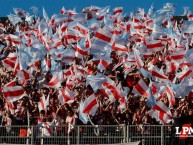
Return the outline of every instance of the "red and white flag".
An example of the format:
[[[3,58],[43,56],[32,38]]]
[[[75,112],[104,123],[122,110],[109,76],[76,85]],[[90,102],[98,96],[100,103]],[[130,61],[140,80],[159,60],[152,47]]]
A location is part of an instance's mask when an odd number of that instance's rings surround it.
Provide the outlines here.
[[[72,76],[70,75],[74,74],[71,68],[64,70],[63,71],[63,78],[66,79],[68,78],[66,77]]]
[[[44,87],[51,88],[59,88],[61,85],[59,78],[55,75],[54,74],[51,80],[49,80],[51,81],[46,84],[44,84]]]
[[[173,90],[172,91],[171,87],[167,86],[166,89],[166,94],[167,94],[170,105],[171,106],[175,105],[175,98]]]
[[[193,74],[192,69],[188,68],[190,67],[184,66],[182,72],[176,73],[176,77],[180,79],[181,82],[184,78],[192,78],[193,76]]]
[[[77,44],[76,48],[75,55],[77,58],[84,58],[82,57],[88,55],[88,51],[82,48]]]
[[[13,70],[14,70],[15,66],[16,60],[14,60],[10,58],[5,58],[7,59],[2,60],[3,65],[6,69],[10,71]]]
[[[82,100],[81,101],[79,105],[79,119],[85,124],[87,124],[88,120],[88,116],[87,115],[83,113],[83,111],[84,107],[83,109],[84,104]]]
[[[137,23],[142,23],[140,20],[139,16],[132,16],[132,22]]]
[[[189,11],[187,15],[188,19],[189,20],[193,20],[193,15],[191,11]]]
[[[98,104],[96,98],[97,97],[93,94],[91,95],[84,101],[83,108],[83,112],[84,114],[88,114],[94,116],[96,112],[98,109]]]
[[[135,33],[133,34],[127,38],[131,41],[138,42],[141,42],[144,38],[144,36],[138,33]]]
[[[20,44],[21,38],[18,36],[11,34],[9,34],[9,35],[5,37],[5,39],[11,42],[16,45],[16,44]]]
[[[117,35],[121,35],[123,31],[122,30],[120,27],[112,27],[110,30],[111,33]]]
[[[21,86],[16,86],[12,87],[5,87],[3,88],[4,96],[6,100],[6,102],[13,102],[23,98],[24,96],[25,91],[23,87]]]
[[[163,71],[162,71],[158,68],[155,66],[154,66],[151,71],[153,79],[157,81],[164,81],[162,82],[167,81],[168,81],[168,79],[166,75],[165,75]]]
[[[169,108],[161,101],[157,101],[156,105],[153,106],[152,110],[149,111],[148,114],[153,117],[158,121],[159,121],[163,124],[169,124],[170,122],[171,120],[172,122],[172,115]]]
[[[161,99],[159,98],[163,96],[162,95],[165,91],[166,88],[165,83],[158,83],[150,81],[150,84],[152,91],[153,96],[157,99]]]
[[[132,23],[133,29],[135,30],[134,33],[131,34],[135,34],[136,32],[135,31],[139,32],[137,33],[142,33],[145,29],[146,31],[146,26],[145,28],[144,24],[140,23]],[[131,32],[132,32],[132,31],[131,30]]]
[[[147,29],[152,30],[153,30],[153,26],[154,24],[152,19],[149,19],[144,22],[144,23]]]
[[[152,93],[153,95],[157,93],[159,89],[158,85],[155,83],[151,81],[150,84],[150,86],[153,86],[151,87]]]
[[[4,87],[11,87],[15,86],[15,84],[16,78],[14,78],[11,82],[7,83]]]
[[[74,74],[76,78],[82,79],[82,77],[84,77],[86,72],[83,66],[79,65],[74,65],[73,67],[72,65],[73,76]]]
[[[52,128],[51,130],[52,123],[50,122],[43,122],[42,125],[42,136],[45,136],[43,137],[47,136],[51,136],[52,134]]]
[[[98,21],[102,21],[105,17],[106,15],[109,11],[109,7],[106,7],[97,11],[96,16]]]
[[[20,79],[28,80],[29,79],[33,77],[27,70],[18,70],[16,74],[16,76]]]
[[[75,29],[84,35],[87,35],[89,33],[89,29],[88,28],[84,26],[79,23],[77,23],[73,28]]]
[[[14,109],[14,105],[13,102],[6,102],[6,103],[8,107],[8,108],[13,109]]]
[[[90,35],[86,35],[85,38],[85,43],[84,44],[85,48],[90,49],[92,44],[91,42]]]
[[[139,80],[139,81],[134,87],[132,91],[132,93],[142,96],[148,97],[149,95],[149,91],[148,90],[149,88],[145,83],[142,78]]]
[[[146,39],[144,43],[146,46],[148,51],[151,52],[156,52],[160,51],[164,49],[164,47],[161,41],[159,40],[148,40]]]
[[[67,78],[66,83],[66,87],[69,89],[73,88],[75,85],[74,77],[71,76]]]
[[[44,64],[41,64],[45,66],[45,70],[48,71],[51,69],[51,61],[49,53],[48,55],[47,53],[46,58],[41,62]]]
[[[47,106],[49,106],[49,94],[47,98],[45,98],[44,94],[40,99],[39,103],[38,101],[38,106],[39,112],[42,110],[47,111]]]
[[[21,67],[19,56],[18,56],[16,61],[15,64],[14,70],[14,74],[17,74],[17,71],[21,69],[22,65]]]
[[[182,29],[182,33],[192,33],[193,31],[193,21],[184,21],[184,22],[181,28]]]
[[[165,125],[169,124],[172,120],[172,117],[164,112],[162,111],[155,110],[151,109],[153,110],[148,111],[148,114],[152,117],[154,118],[162,124]]]
[[[61,32],[65,32],[66,31],[68,27],[68,23],[63,23],[61,27],[60,28]]]
[[[128,52],[128,48],[124,45],[119,44],[115,42],[114,42],[112,46],[112,50],[115,51],[119,53],[123,53]]]
[[[147,53],[143,53],[143,57],[146,58],[152,57],[152,52],[145,52]]]
[[[111,83],[113,82],[103,82],[102,84],[102,88],[106,91],[105,92],[108,96],[110,101],[113,102],[120,99],[121,98],[125,96],[122,96],[120,90],[115,86],[116,85]]]
[[[170,55],[171,59],[175,60],[176,61],[182,60],[184,58],[185,52],[186,51],[174,51],[176,52],[172,52]]]
[[[61,39],[59,38],[57,38],[53,40],[54,42],[55,47],[58,49],[64,49],[64,46]]]
[[[100,58],[99,63],[97,67],[98,69],[102,71],[102,70],[106,70],[106,69],[109,65],[111,62],[112,61],[108,59],[104,60],[106,59],[101,59]]]
[[[64,37],[67,45],[72,43],[76,43],[83,37],[80,33],[76,33],[79,31],[74,30],[76,31],[66,31]]]
[[[113,12],[114,15],[121,14],[123,11],[123,7],[118,7],[114,9]]]
[[[121,109],[125,109],[126,107],[126,105],[127,101],[125,97],[121,97],[119,100],[119,104],[120,102],[119,107]]]
[[[188,67],[192,67],[192,65],[188,60],[184,58],[183,60],[184,61],[180,63],[179,67],[182,68],[186,66]]]
[[[161,101],[157,101],[156,105],[151,109],[155,110],[166,113],[168,116],[172,116],[170,109]]]
[[[64,15],[66,11],[64,7],[64,5],[60,11],[60,14],[63,15]]]
[[[138,68],[139,69],[143,68],[144,64],[140,57],[136,51],[134,51],[134,55],[136,63],[136,64]]]
[[[13,103],[14,102],[5,102],[5,107],[6,111],[11,111],[11,114],[14,114],[15,112],[14,106],[15,107]]]
[[[99,28],[95,35],[95,39],[97,39],[104,42],[109,43],[111,43],[112,39],[112,35],[113,36],[110,32],[108,32],[101,28]]]
[[[167,61],[165,62],[166,66],[166,73],[173,72],[175,72],[177,69],[178,64],[176,62],[172,61]]]
[[[75,93],[67,88],[63,89],[60,89],[59,92],[58,99],[62,105],[66,103],[72,103],[74,101]]]

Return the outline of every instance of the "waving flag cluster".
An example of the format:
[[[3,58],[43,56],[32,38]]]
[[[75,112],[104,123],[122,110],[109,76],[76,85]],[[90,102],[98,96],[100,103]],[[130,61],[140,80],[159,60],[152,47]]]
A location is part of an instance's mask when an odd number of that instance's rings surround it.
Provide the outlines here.
[[[188,20],[181,24],[181,29],[177,27],[177,23],[174,18],[174,14],[175,10],[174,5],[167,3],[161,10],[153,11],[152,6],[147,15],[141,8],[135,13],[131,13],[129,17],[125,14],[122,7],[114,8],[111,13],[109,6],[102,8],[93,6],[85,8],[79,13],[74,10],[68,10],[64,7],[60,10],[60,14],[56,14],[49,16],[43,7],[43,15],[42,19],[35,17],[36,23],[32,25],[31,20],[32,15],[26,11],[19,8],[14,8],[14,14],[8,15],[8,18],[13,25],[25,19],[30,24],[26,28],[17,26],[14,34],[5,34],[0,37],[4,37],[7,43],[13,45],[16,49],[7,54],[4,47],[1,50],[1,62],[7,71],[12,71],[16,78],[1,87],[4,97],[7,102],[12,102],[22,98],[25,91],[26,82],[30,80],[36,79],[40,82],[38,88],[51,88],[55,89],[59,92],[58,99],[62,105],[66,103],[75,102],[77,95],[75,92],[76,86],[82,86],[85,90],[88,86],[92,90],[91,94],[86,94],[84,100],[81,100],[81,105],[79,115],[85,123],[88,120],[87,115],[95,115],[99,107],[98,102],[98,95],[102,95],[108,98],[111,103],[118,101],[120,105],[124,106],[128,94],[123,91],[123,82],[131,75],[133,80],[127,82],[129,89],[129,95],[132,94],[145,98],[150,110],[149,114],[165,125],[170,122],[172,116],[168,107],[161,101],[165,96],[168,100],[170,106],[175,105],[175,97],[182,98],[189,94],[193,88],[192,78],[193,74],[192,70],[193,60],[192,41],[193,25],[191,12],[186,13]],[[46,110],[49,97],[41,96],[38,108]],[[115,74],[119,72],[123,75],[125,80],[121,83],[117,76],[113,77],[110,73]],[[38,8],[31,7],[33,14],[38,15]],[[0,23],[0,29],[5,30],[5,26]],[[138,74],[137,80],[132,73]]]

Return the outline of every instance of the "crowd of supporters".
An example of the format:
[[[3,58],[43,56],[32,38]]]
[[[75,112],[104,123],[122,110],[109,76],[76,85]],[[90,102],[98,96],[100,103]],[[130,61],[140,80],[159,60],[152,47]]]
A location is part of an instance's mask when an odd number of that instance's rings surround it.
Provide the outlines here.
[[[184,23],[183,20],[179,23],[170,15],[166,20],[163,18],[158,28],[154,28],[154,24],[157,24],[157,17],[164,17],[168,15],[159,11],[155,11],[156,17],[151,14],[152,7],[147,16],[142,8],[128,17],[124,17],[121,7],[114,10],[111,14],[106,8],[91,7],[86,9],[81,13],[76,13],[75,11],[62,9],[61,16],[66,17],[68,14],[68,21],[57,23],[57,17],[47,18],[45,12],[43,17],[33,17],[30,22],[23,18],[15,25],[9,18],[6,22],[1,24],[0,45],[1,43],[0,60],[0,117],[1,125],[5,126],[20,125],[37,125],[42,123],[46,123],[57,126],[71,124],[72,126],[86,124],[108,125],[121,124],[133,125],[146,124],[154,125],[157,124],[172,124],[176,118],[182,117],[186,118],[192,117],[193,101],[191,90],[188,90],[185,96],[175,96],[176,93],[170,84],[180,84],[185,78],[188,83],[192,76],[192,64],[183,59],[186,52],[191,50],[192,46],[191,32],[187,32],[183,33],[182,28]],[[21,46],[31,49],[34,45],[39,43],[43,46],[46,53],[39,51],[41,59],[37,57],[37,61],[32,61],[20,54]],[[56,37],[60,40],[62,48],[60,50],[70,49],[75,53],[87,51],[80,56],[69,54],[69,58],[61,59],[56,59],[51,51],[59,49],[56,43],[51,43]],[[94,93],[97,104],[96,112],[92,113],[84,112],[80,112],[80,103],[85,100]],[[82,29],[78,28],[73,30],[78,36],[72,43],[67,35],[71,28],[70,24],[75,21],[75,15],[86,14],[86,20],[77,20],[80,26],[85,25]],[[105,86],[104,82],[99,84],[95,90],[92,84],[87,83],[87,76],[95,76],[99,75],[108,77],[113,84]],[[13,101],[9,101],[10,97],[14,98],[18,92],[12,96],[9,96],[10,92],[6,92],[7,88],[13,88],[20,85],[24,90],[24,94],[20,98]],[[94,47],[96,40],[104,36],[100,41],[107,39],[105,34],[99,33],[99,29],[112,34],[111,39],[104,47],[98,46],[99,48]],[[59,86],[48,86],[54,75],[58,64],[62,73],[62,79],[59,80]],[[59,98],[61,89],[68,91],[75,96],[63,95],[69,99],[62,102]],[[161,43],[159,50],[147,47],[154,41]],[[79,43],[85,39],[85,47],[89,44],[88,48],[77,51]],[[106,51],[109,61],[101,56],[97,61],[97,55],[104,52],[102,49]],[[95,27],[87,26],[84,24],[93,20],[98,22]],[[85,122],[79,117],[83,114],[90,115],[89,120]],[[171,56],[176,52],[184,52],[182,56],[178,59]],[[172,6],[168,3],[163,9],[168,9],[173,12]],[[138,85],[141,79],[149,89],[144,89],[144,85]],[[20,10],[15,16],[19,18],[24,13]],[[159,109],[155,107],[160,101],[163,103]],[[21,76],[20,72],[26,73],[30,77]],[[120,44],[122,48],[116,49],[115,45]],[[153,67],[156,67],[158,71],[156,76]],[[151,37],[152,41],[147,42],[146,38]],[[88,34],[81,30],[86,27]],[[156,82],[157,87],[155,92],[153,86]],[[65,25],[65,30],[58,31]],[[45,60],[46,69],[42,66]],[[99,53],[95,53],[95,49],[99,49]],[[187,15],[190,21],[192,17],[188,14]],[[135,55],[137,49],[140,53]],[[188,73],[182,73],[186,69]],[[175,31],[177,36],[173,36]],[[106,46],[110,46],[110,51]],[[70,70],[70,75],[66,73]],[[155,76],[161,78],[154,79]],[[160,71],[163,76],[159,75]],[[27,67],[23,66],[27,63]],[[166,90],[170,87],[170,91]],[[63,57],[63,52],[60,57]],[[135,93],[137,89],[138,93]],[[112,102],[112,96],[114,97]]]

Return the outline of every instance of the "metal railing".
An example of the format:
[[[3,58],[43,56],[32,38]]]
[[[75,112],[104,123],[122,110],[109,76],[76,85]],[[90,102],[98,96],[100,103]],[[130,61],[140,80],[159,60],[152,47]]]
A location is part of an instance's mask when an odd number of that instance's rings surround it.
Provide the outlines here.
[[[133,125],[129,125],[131,126],[127,126],[127,137],[125,137],[129,140],[126,142],[131,142],[140,140],[141,141],[143,145],[168,145],[170,140],[171,134],[171,126],[152,125],[137,125],[139,126]]]
[[[72,127],[74,128],[69,128],[69,126],[52,126],[48,127],[42,126],[29,126],[31,127],[24,126],[6,126],[0,127],[0,144],[6,144],[4,143],[13,144],[48,144],[52,145],[59,144],[108,144],[127,143],[137,141],[141,141],[142,145],[165,145],[169,144],[169,142],[171,131],[171,126],[151,125],[113,125],[109,126],[105,125],[94,126],[88,125],[81,125],[77,126]]]

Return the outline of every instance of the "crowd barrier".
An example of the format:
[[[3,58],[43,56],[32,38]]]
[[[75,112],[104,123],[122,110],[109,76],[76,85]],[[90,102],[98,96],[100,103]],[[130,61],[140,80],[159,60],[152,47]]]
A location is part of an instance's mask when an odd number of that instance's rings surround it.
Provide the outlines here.
[[[165,145],[169,144],[171,133],[171,126],[153,125],[111,125],[113,126],[105,125],[92,126],[88,125],[73,126],[75,127],[69,126],[54,126],[39,126],[4,126],[0,127],[0,144],[25,144],[38,145],[43,144],[56,145],[69,144],[113,144],[128,143],[133,142],[140,141],[142,145]]]

